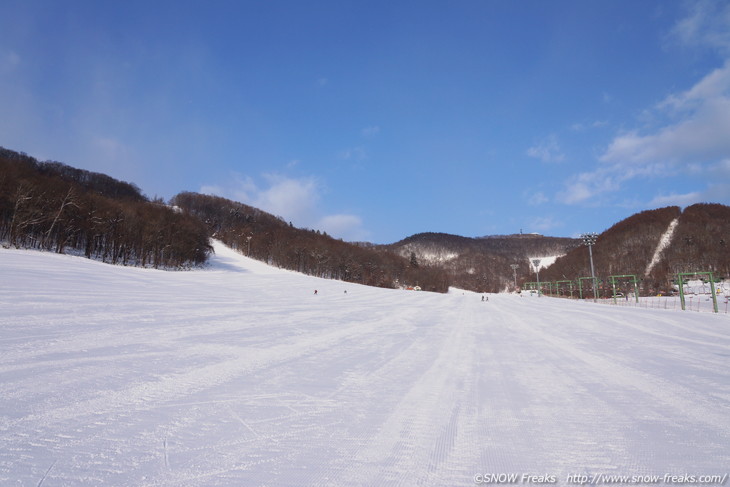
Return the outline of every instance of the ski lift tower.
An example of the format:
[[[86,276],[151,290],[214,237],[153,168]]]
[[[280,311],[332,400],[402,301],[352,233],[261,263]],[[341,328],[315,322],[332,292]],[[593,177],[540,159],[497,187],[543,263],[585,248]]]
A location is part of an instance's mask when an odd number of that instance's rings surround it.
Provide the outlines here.
[[[592,246],[595,244],[599,234],[593,233],[587,233],[581,235],[584,245],[588,246],[589,250],[590,264],[591,270],[591,274],[593,289],[593,294],[594,302],[597,302],[596,295],[596,287],[594,267],[593,261],[592,250]]]
[[[536,273],[537,277],[538,297],[541,297],[541,287],[539,277],[539,266],[541,262],[541,259],[532,259],[532,263],[535,268]]]

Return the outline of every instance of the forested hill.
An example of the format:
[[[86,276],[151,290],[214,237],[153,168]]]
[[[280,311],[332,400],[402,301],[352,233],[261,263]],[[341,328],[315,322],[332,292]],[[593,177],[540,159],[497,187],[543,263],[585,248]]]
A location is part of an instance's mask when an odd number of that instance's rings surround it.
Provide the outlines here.
[[[297,228],[277,217],[256,208],[220,197],[183,191],[171,200],[172,204],[204,222],[211,236],[220,240],[242,253],[272,265],[316,276],[381,287],[419,287],[427,291],[448,292],[449,282],[447,274],[439,267],[411,265],[410,261],[396,254],[366,246],[343,242],[317,230]]]
[[[414,235],[393,244],[382,246],[387,250],[412,259],[416,262],[442,267],[448,274],[452,285],[460,288],[483,292],[497,292],[507,289],[513,289],[514,275],[511,265],[518,265],[517,276],[525,276],[529,271],[528,258],[564,255],[581,243],[577,239],[558,237],[550,237],[534,234],[522,234],[473,238],[441,233],[428,232]]]
[[[159,201],[150,202],[134,184],[116,180],[106,175],[77,169],[58,162],[41,162],[24,154],[0,148],[0,241],[17,247],[47,250],[63,253],[71,251],[109,263],[171,268],[184,267],[204,263],[210,250],[206,227],[197,219],[176,211]]]
[[[682,210],[675,206],[641,212],[617,223],[600,235],[593,247],[594,270],[598,278],[605,281],[612,275],[635,275],[640,282],[643,293],[667,292],[677,273],[702,271],[713,272],[716,277],[730,277],[730,206],[703,203],[690,206]],[[574,249],[540,274],[540,278],[549,281],[590,276],[590,261],[587,247],[582,246]]]

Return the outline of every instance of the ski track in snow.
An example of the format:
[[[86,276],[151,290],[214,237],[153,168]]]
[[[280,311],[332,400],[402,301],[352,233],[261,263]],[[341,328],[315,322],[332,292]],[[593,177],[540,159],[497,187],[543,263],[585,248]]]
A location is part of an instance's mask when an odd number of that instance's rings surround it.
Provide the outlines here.
[[[563,485],[568,474],[724,474],[730,462],[730,322],[728,316],[600,306],[589,302],[493,295],[485,304],[478,294],[457,292],[446,295],[377,289],[309,277],[264,266],[217,244],[212,267],[203,271],[171,272],[119,267],[62,255],[0,248],[0,485],[279,486],[468,486],[479,473],[553,474]]]

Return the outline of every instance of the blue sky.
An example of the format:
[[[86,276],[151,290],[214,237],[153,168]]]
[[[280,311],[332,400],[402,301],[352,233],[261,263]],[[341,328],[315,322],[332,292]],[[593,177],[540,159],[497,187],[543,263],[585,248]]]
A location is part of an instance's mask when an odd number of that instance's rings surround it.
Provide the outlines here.
[[[183,190],[216,194],[257,206],[301,227],[316,228],[345,239],[389,243],[418,232],[435,231],[470,236],[535,232],[562,237],[603,230],[620,220],[645,209],[702,202],[730,203],[730,3],[722,1],[625,0],[335,1],[64,1],[0,1],[0,146],[136,182],[147,196],[168,198]]]

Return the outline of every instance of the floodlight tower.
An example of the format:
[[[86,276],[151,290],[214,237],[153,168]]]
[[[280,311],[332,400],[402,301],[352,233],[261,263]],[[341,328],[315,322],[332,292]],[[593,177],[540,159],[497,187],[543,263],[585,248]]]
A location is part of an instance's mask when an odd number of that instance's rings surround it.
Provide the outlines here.
[[[532,259],[532,264],[534,265],[536,272],[537,277],[538,297],[541,297],[541,287],[539,277],[539,267],[541,260],[542,259]]]
[[[594,302],[597,302],[596,295],[596,281],[592,253],[592,246],[595,244],[599,234],[593,233],[587,233],[581,235],[584,245],[588,246],[589,250],[590,263],[591,271],[592,284],[593,288],[593,298]]]
[[[516,269],[520,266],[517,264],[511,264],[510,267],[512,268],[514,277],[514,284],[515,290],[517,290],[516,271]]]

